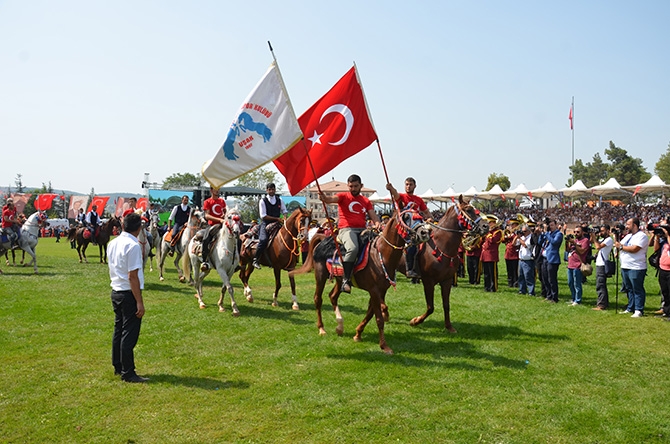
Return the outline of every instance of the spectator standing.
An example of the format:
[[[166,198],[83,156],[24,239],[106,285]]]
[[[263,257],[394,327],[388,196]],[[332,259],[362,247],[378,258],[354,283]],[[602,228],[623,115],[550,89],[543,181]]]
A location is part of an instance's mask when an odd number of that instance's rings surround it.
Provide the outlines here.
[[[533,236],[529,227],[528,224],[523,224],[521,228],[521,233],[518,238],[520,245],[518,254],[519,256],[519,269],[518,282],[519,294],[528,294],[535,297],[535,268]]]
[[[607,309],[609,305],[609,299],[607,283],[607,277],[605,264],[613,248],[614,242],[610,233],[610,227],[607,223],[600,227],[599,233],[591,232],[591,240],[597,251],[595,263],[596,267],[596,283],[597,303],[593,310],[601,311]]]
[[[654,251],[662,250],[659,259],[658,280],[662,297],[662,315],[666,321],[670,321],[670,242],[668,242],[668,238],[669,234],[666,227],[662,225],[656,230],[661,230],[664,234],[655,233],[654,240]],[[667,226],[667,219],[664,224]]]
[[[566,250],[568,253],[568,283],[571,294],[571,299],[570,304],[573,306],[581,305],[583,293],[583,274],[581,270],[581,265],[586,262],[586,258],[587,254],[590,250],[590,242],[588,237],[584,235],[582,226],[577,226],[574,230],[574,235],[566,237]]]
[[[518,287],[519,252],[520,246],[517,234],[517,231],[519,227],[519,223],[515,218],[509,221],[502,243],[505,243],[505,251],[504,256],[507,274],[508,287],[513,288]]]
[[[556,303],[559,301],[558,278],[558,270],[561,263],[560,252],[560,248],[563,242],[563,234],[560,229],[560,225],[553,219],[549,219],[547,227],[547,233],[545,233],[545,240],[542,253],[544,257],[543,266],[543,279],[547,279],[543,284],[545,285],[547,294],[546,301],[552,303]]]
[[[486,292],[496,292],[498,288],[498,273],[497,264],[499,261],[499,246],[503,237],[503,233],[499,226],[499,221],[496,216],[488,215],[489,229],[488,233],[484,236],[484,240],[482,244],[482,250],[481,259],[484,278],[484,288]]]
[[[615,243],[615,247],[619,250],[621,268],[622,280],[627,292],[628,298],[628,304],[626,309],[621,313],[633,313],[631,317],[638,318],[644,316],[644,307],[646,299],[646,292],[644,286],[644,280],[646,276],[647,264],[647,259],[646,255],[649,243],[647,235],[640,228],[640,220],[636,217],[626,220],[626,228],[628,233],[622,240]]]

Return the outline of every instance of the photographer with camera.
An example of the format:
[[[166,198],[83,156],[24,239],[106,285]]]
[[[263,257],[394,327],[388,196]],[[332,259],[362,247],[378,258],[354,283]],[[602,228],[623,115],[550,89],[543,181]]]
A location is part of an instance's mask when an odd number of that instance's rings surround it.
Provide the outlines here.
[[[534,246],[532,240],[532,233],[528,225],[529,224],[523,224],[518,237],[520,243],[519,256],[518,293],[523,295],[528,294],[535,297],[535,273]]]
[[[658,262],[658,280],[661,292],[662,301],[661,302],[662,306],[659,314],[667,321],[670,321],[670,242],[668,242],[668,237],[670,230],[667,219],[663,219],[658,227],[653,227],[653,242],[654,252],[661,250]]]
[[[586,263],[586,255],[590,248],[589,238],[585,236],[581,225],[577,225],[574,230],[574,235],[570,235],[566,236],[565,248],[568,253],[568,283],[572,298],[570,304],[573,306],[581,305],[582,301],[583,290],[582,286],[583,282],[582,264]]]
[[[511,219],[508,223],[507,227],[504,232],[504,236],[502,242],[506,244],[505,249],[504,257],[506,265],[508,287],[513,288],[518,287],[519,254],[520,243],[518,238],[520,234],[519,229],[519,221],[515,219]]]
[[[600,311],[606,310],[609,305],[609,298],[607,284],[608,273],[606,268],[606,264],[614,245],[614,241],[611,236],[609,224],[598,227],[591,232],[591,240],[598,252],[596,256],[596,283],[597,303],[593,310]]]
[[[621,268],[622,280],[627,292],[628,298],[628,304],[626,309],[621,313],[633,313],[631,317],[638,318],[644,316],[644,308],[646,297],[646,292],[644,286],[644,281],[647,269],[647,259],[646,255],[649,244],[649,239],[645,233],[640,229],[640,223],[639,218],[635,217],[626,220],[626,229],[629,233],[620,241],[615,242],[615,246],[619,251]]]
[[[542,254],[545,259],[543,262],[543,285],[547,292],[546,301],[552,303],[557,303],[559,291],[558,288],[558,270],[561,264],[560,249],[563,242],[563,234],[561,231],[561,225],[557,224],[556,220],[550,219],[547,224],[547,230],[543,247]]]

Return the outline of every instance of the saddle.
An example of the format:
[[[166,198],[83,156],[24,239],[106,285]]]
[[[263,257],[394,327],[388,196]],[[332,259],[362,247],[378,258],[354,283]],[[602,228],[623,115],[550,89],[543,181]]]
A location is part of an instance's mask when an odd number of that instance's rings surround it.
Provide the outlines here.
[[[352,275],[366,267],[369,261],[370,248],[372,244],[372,241],[376,239],[377,235],[371,232],[366,230],[359,236],[360,245],[358,257],[355,263]],[[344,272],[340,257],[335,249],[331,257],[326,260],[326,266],[331,276],[343,276]],[[338,242],[340,251],[344,251],[344,248],[342,244]]]
[[[268,237],[268,241],[267,245],[270,246],[282,227],[282,222],[273,222],[266,225],[266,233]],[[259,239],[255,237],[247,238],[243,241],[242,246],[240,251],[243,251],[251,253],[254,248],[259,244]],[[256,233],[252,231],[251,236],[256,235]]]
[[[186,228],[186,225],[185,225],[181,227],[176,236],[172,237],[172,230],[168,231],[165,237],[165,241],[170,243],[171,246],[174,247],[180,239],[182,235]]]

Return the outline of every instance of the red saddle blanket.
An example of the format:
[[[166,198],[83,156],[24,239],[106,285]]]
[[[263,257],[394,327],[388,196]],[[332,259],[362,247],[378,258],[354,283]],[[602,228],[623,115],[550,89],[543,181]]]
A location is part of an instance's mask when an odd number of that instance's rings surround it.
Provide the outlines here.
[[[367,266],[369,260],[370,242],[366,242],[363,246],[354,267],[353,274],[363,269]],[[328,259],[326,263],[327,268],[331,276],[343,276],[343,272],[344,273],[340,258],[338,257],[336,252],[336,257],[332,259]]]

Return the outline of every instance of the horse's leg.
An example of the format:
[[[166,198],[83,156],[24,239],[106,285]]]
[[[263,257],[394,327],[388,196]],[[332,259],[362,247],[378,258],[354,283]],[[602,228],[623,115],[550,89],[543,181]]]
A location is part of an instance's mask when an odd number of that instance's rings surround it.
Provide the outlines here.
[[[339,297],[341,293],[341,279],[337,279],[334,286],[329,294],[329,298],[334,311],[337,324],[336,333],[338,336],[342,336],[344,332],[343,317],[340,310],[339,305]],[[327,273],[327,269],[325,272]]]
[[[275,290],[273,294],[273,299],[272,304],[273,308],[278,306],[278,295],[279,291],[281,288],[281,269],[277,267],[276,267],[274,268],[273,268],[275,280]]]
[[[20,265],[24,265],[25,263],[25,251],[22,251],[22,257],[20,263]],[[15,266],[15,251],[13,250],[12,249],[13,263]]]
[[[160,249],[161,253],[159,256],[159,263],[158,267],[159,271],[159,279],[161,282],[164,281],[164,275],[163,277],[165,259],[167,255],[167,247],[165,242],[161,241]]]
[[[381,306],[382,295],[378,294],[376,290],[370,291],[370,297],[368,311],[364,320],[359,325],[356,330],[356,334],[354,337],[354,341],[360,341],[361,335],[365,327],[371,318],[370,311],[374,314],[379,332],[379,345],[383,352],[388,355],[392,355],[393,353],[392,349],[386,343],[384,332],[384,320],[382,315]]]
[[[103,260],[103,246],[102,242],[99,242],[98,245],[99,249],[99,253],[100,261],[101,264],[106,263],[106,252],[105,250],[105,255]]]
[[[452,286],[453,278],[453,274],[451,278],[446,280],[440,283],[445,322],[445,329],[451,333],[457,333],[456,329],[452,325],[450,319],[450,294]]]
[[[424,289],[424,293],[426,304],[426,312],[422,315],[413,318],[410,322],[410,326],[416,326],[424,322],[427,317],[431,315],[434,311],[434,291],[435,283],[428,279],[423,278],[422,282]],[[448,284],[451,285],[451,280]]]
[[[36,258],[36,254],[33,248],[27,245],[26,245],[24,250],[23,251],[28,253],[31,257],[32,259],[29,263],[25,263],[22,265],[27,266],[33,265],[35,275],[36,274],[38,274],[38,271]]]
[[[314,302],[317,315],[317,327],[321,336],[326,335],[322,318],[322,314],[321,310],[323,301],[322,297],[327,277],[324,273],[326,266],[320,267],[320,264],[315,264],[315,279],[316,281],[314,297]]]
[[[85,253],[88,246],[88,242],[86,242],[82,244],[82,245],[80,253],[80,264],[82,256],[83,258],[84,263],[88,263],[87,258]],[[79,249],[78,250],[79,252]]]
[[[249,280],[254,268],[251,264],[247,262],[248,263],[240,263],[239,277],[243,284],[244,290],[244,294],[248,302],[253,303],[254,301],[253,297],[252,290],[249,285]]]
[[[237,306],[236,302],[234,298],[234,289],[230,281],[227,277],[224,280],[223,278],[224,284],[222,285],[221,294],[218,305],[219,305],[219,311],[222,312],[224,311],[223,302],[226,290],[229,294],[231,299],[231,307],[234,317],[240,317],[240,312]]]
[[[298,311],[299,309],[299,305],[297,299],[296,291],[295,278],[289,274],[289,279],[292,295],[292,309]]]
[[[198,262],[198,258],[193,255],[189,253],[189,258],[191,262],[191,265],[194,271],[194,286],[196,290],[195,296],[198,301],[200,309],[205,309],[206,305],[202,299],[203,293],[203,282],[209,271],[205,272],[201,272],[199,268]]]
[[[179,264],[182,254],[178,249],[176,249],[175,254],[174,264],[178,272],[179,280],[181,283],[185,283],[186,281],[183,271]]]

